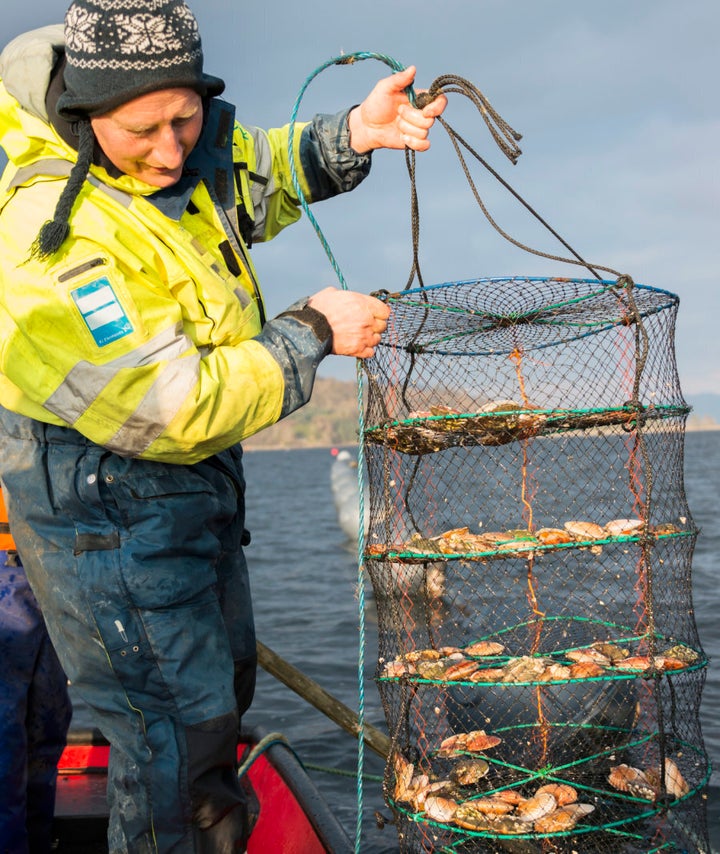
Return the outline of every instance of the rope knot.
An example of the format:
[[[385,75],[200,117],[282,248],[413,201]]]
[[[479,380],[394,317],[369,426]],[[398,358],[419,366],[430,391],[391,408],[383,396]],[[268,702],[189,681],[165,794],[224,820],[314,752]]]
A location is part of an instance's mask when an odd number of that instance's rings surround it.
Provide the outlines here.
[[[426,91],[416,93],[415,98],[417,108],[422,109],[433,101],[443,91],[439,86],[436,90],[432,88]]]

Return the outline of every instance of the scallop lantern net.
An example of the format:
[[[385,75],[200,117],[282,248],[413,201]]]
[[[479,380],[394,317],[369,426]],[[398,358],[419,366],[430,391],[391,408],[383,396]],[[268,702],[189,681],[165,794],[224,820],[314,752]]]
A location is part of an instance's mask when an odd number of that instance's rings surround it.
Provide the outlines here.
[[[389,328],[373,358],[362,363],[361,457],[367,462],[368,532],[359,539],[377,603],[379,639],[376,678],[392,743],[383,784],[402,852],[510,852],[514,854],[709,852],[704,794],[711,775],[698,717],[707,661],[700,643],[692,609],[691,560],[697,533],[683,491],[683,446],[687,408],[680,389],[673,347],[678,297],[635,282],[611,268],[586,263],[440,116],[480,209],[500,235],[528,253],[586,268],[593,278],[528,277],[484,278],[426,286],[420,273],[418,200],[413,152],[405,152],[411,183],[413,262],[410,279],[402,292],[379,294],[392,308]],[[489,171],[563,244],[572,257],[550,255],[517,242],[495,223],[480,197],[465,155],[469,154]],[[441,92],[464,94],[476,106],[501,151],[515,163],[519,137],[471,82],[447,74],[434,82],[426,95],[409,94],[419,105]],[[325,64],[350,64],[371,55],[357,53]],[[295,181],[300,201],[322,237]]]
[[[377,679],[393,747],[386,769],[385,794],[396,815],[402,851],[623,852],[708,851],[702,790],[709,778],[698,718],[706,660],[699,642],[691,602],[690,565],[696,533],[683,491],[683,429],[688,410],[681,395],[674,359],[673,334],[678,301],[674,294],[621,279],[617,281],[517,277],[456,282],[385,295],[393,310],[388,335],[367,364],[365,439],[371,513],[365,558],[378,606],[379,648]]]

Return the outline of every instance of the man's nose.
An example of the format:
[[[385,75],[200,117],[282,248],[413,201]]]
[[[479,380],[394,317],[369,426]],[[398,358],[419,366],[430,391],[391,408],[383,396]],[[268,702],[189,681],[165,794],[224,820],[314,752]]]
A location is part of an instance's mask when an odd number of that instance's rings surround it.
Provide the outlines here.
[[[175,169],[182,165],[184,154],[184,150],[178,134],[171,126],[160,131],[154,147],[154,156],[157,161],[154,165],[158,167],[170,169]]]

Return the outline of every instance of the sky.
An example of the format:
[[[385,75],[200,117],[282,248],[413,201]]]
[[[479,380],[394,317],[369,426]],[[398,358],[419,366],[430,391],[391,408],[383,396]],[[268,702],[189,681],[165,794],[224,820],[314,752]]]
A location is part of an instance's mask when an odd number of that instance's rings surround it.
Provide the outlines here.
[[[188,0],[200,23],[207,71],[226,79],[226,98],[236,104],[241,122],[267,128],[286,124],[308,78],[331,58],[359,51],[375,53],[418,68],[416,88],[426,88],[438,75],[455,74],[477,85],[500,115],[523,136],[519,161],[513,166],[498,149],[479,115],[464,97],[452,94],[444,118],[584,259],[631,275],[636,282],[672,291],[681,298],[674,346],[685,396],[720,392],[720,285],[718,278],[720,235],[720,100],[718,96],[720,5],[716,0],[504,0],[367,0],[361,5],[331,0],[270,0],[254,4],[230,0]],[[491,228],[474,199],[443,128],[431,131],[432,149],[417,157],[421,268],[425,284],[511,274],[585,276],[585,270],[534,256],[511,245]],[[355,192],[317,205],[312,210],[349,288],[361,291],[404,289],[412,264],[409,181],[402,152],[376,151],[371,175]],[[305,220],[253,251],[271,317],[297,299],[339,281],[310,222]],[[370,59],[350,65],[328,67],[313,79],[302,96],[297,116],[306,120],[316,112],[332,112],[357,104],[390,68],[380,60]],[[481,197],[498,223],[511,236],[541,251],[565,255],[565,250],[481,167],[473,172]],[[3,44],[22,31],[63,20],[66,0],[3,0],[0,40]],[[320,375],[354,379],[354,361],[334,356],[322,364]]]

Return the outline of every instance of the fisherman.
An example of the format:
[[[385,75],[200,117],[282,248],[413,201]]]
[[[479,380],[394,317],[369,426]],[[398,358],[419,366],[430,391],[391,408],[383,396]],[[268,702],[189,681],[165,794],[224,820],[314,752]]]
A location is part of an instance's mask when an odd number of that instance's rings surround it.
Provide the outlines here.
[[[0,852],[50,852],[52,843],[52,832],[58,761],[62,753],[71,716],[71,708],[66,679],[47,633],[42,615],[30,588],[9,529],[4,501],[0,489]]]
[[[326,287],[268,321],[248,250],[253,242],[270,239],[301,216],[287,154],[289,127],[266,132],[236,123],[233,107],[219,99],[225,83],[205,73],[196,19],[183,0],[75,0],[61,25],[34,31],[12,41],[0,56],[0,139],[9,159],[0,197],[0,461],[13,534],[58,655],[73,686],[111,745],[108,791],[110,810],[110,852],[243,851],[249,832],[246,800],[235,773],[237,729],[253,695],[256,663],[254,627],[246,562],[241,440],[287,415],[308,401],[317,367],[329,353],[370,358],[388,322],[388,306],[365,294]],[[442,95],[419,111],[405,95],[416,71],[411,67],[381,80],[358,107],[295,126],[294,147],[298,182],[312,203],[354,188],[368,173],[373,148],[426,150],[428,130],[447,103]]]

